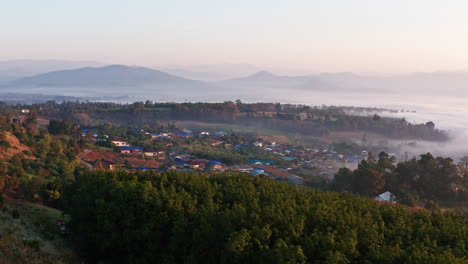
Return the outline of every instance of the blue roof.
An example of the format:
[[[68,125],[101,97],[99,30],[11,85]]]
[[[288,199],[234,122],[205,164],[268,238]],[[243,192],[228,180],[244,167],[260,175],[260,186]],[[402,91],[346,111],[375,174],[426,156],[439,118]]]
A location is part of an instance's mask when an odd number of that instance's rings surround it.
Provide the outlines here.
[[[90,129],[83,129],[82,131],[83,133],[87,133],[92,130]]]
[[[264,173],[263,169],[262,171],[258,170],[253,170],[249,172],[253,175],[255,175],[264,174]]]
[[[362,158],[358,157],[346,157],[348,158],[344,158],[348,161],[354,162],[362,160]]]
[[[181,133],[176,133],[177,136],[190,136],[193,134],[191,133],[187,133],[183,132]]]
[[[253,164],[257,163],[266,164],[271,163],[269,164],[274,163],[274,160],[268,160],[264,161],[260,160],[249,160],[249,163],[253,163]]]
[[[133,146],[134,147],[128,146],[123,146],[119,148],[122,150],[134,150],[143,149],[143,147]]]
[[[296,160],[296,158],[294,157],[287,157],[283,156],[282,159],[289,161]]]
[[[249,146],[245,145],[237,145],[232,148],[241,149],[246,149],[251,148]]]
[[[222,165],[222,162],[218,160],[214,160],[207,162],[212,165],[217,165],[218,164]]]

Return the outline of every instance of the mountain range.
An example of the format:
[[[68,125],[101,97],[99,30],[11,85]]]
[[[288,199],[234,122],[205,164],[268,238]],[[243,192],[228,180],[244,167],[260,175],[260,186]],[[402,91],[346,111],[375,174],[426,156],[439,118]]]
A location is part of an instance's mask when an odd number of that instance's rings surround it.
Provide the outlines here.
[[[55,71],[71,69],[75,69],[85,67],[99,67],[107,64],[93,61],[79,61],[57,60],[10,60],[8,61],[0,61],[0,82],[7,82],[24,77],[29,76]]]
[[[56,94],[67,95],[71,92],[90,91],[112,91],[121,95],[129,94],[152,95],[151,93],[163,94],[170,96],[179,93],[203,94],[214,93],[220,94],[224,93],[234,95],[238,93],[248,94],[256,91],[267,92],[284,91],[356,92],[362,92],[383,93],[388,92],[409,93],[413,92],[438,93],[451,93],[455,94],[468,91],[468,72],[445,72],[423,73],[389,76],[366,76],[349,73],[328,73],[294,76],[277,75],[267,71],[260,71],[244,77],[210,81],[202,81],[182,77],[162,71],[139,66],[107,65],[108,66],[86,67],[54,71],[18,78],[3,84],[0,89],[4,91],[14,91],[23,90],[43,92],[52,91]]]
[[[59,86],[74,87],[94,87],[98,86],[105,87],[121,86],[128,87],[140,87],[150,85],[199,85],[204,82],[191,80],[144,67],[136,67],[120,65],[109,65],[102,67],[88,67],[70,70],[65,70],[50,72],[29,77],[25,77],[9,83],[14,86],[37,86],[44,87],[51,86],[55,87]]]

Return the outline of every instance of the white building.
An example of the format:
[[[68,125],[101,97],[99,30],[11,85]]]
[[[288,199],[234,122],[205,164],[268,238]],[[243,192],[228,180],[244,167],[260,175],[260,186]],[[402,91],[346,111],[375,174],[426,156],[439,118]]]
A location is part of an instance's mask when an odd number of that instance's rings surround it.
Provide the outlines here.
[[[130,144],[126,141],[122,139],[119,139],[115,138],[110,141],[117,146],[130,146]]]
[[[396,198],[391,192],[387,191],[375,197],[374,200],[382,202],[385,202],[396,203]]]

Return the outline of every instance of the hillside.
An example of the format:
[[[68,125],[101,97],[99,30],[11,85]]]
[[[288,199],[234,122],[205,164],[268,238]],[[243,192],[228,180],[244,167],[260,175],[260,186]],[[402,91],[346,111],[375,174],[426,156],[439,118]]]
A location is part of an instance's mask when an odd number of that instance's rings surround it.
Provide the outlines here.
[[[0,140],[1,144],[0,151],[0,159],[8,160],[9,159],[15,155],[23,152],[31,153],[31,152],[30,148],[21,143],[18,138],[11,133],[7,131],[3,131],[3,134],[1,139]],[[30,159],[35,159],[31,155]]]
[[[63,219],[62,212],[55,209],[37,204],[13,200],[6,197],[4,206],[0,202],[0,263],[6,263],[20,264],[24,263],[33,264],[39,264],[46,263],[51,264],[74,263],[79,263],[77,256],[65,239],[56,225],[56,221]]]

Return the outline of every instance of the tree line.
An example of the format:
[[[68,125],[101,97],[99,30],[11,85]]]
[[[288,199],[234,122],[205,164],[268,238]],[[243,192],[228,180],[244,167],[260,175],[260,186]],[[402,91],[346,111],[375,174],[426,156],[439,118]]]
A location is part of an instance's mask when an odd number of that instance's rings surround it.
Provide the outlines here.
[[[388,109],[374,108],[361,108],[342,106],[313,106],[271,103],[255,103],[247,104],[240,101],[233,102],[229,101],[221,103],[160,103],[148,101],[125,104],[92,102],[68,102],[58,103],[51,101],[45,103],[35,104],[31,106],[23,105],[9,105],[10,112],[18,113],[23,108],[33,108],[40,109],[39,114],[50,119],[60,119],[71,118],[86,125],[96,125],[98,121],[140,126],[149,125],[155,126],[159,125],[155,120],[165,123],[172,120],[190,120],[197,121],[231,123],[262,128],[276,129],[284,131],[319,136],[325,135],[334,131],[364,131],[377,133],[392,138],[409,138],[440,141],[447,140],[448,137],[446,133],[435,128],[435,124],[431,122],[420,124],[412,124],[403,119],[382,117],[377,114],[372,115],[364,114],[373,112],[378,113],[393,111]],[[7,106],[0,104],[0,111]],[[83,119],[83,114],[92,117]]]

